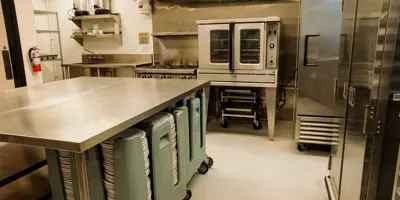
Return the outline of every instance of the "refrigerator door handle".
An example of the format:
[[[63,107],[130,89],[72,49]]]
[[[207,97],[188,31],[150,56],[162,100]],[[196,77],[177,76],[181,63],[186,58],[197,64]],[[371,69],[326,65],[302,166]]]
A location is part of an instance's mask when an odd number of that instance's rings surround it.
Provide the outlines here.
[[[349,88],[348,101],[349,105],[352,107],[356,106],[355,105],[355,97],[356,89],[354,87],[350,86]]]
[[[229,24],[229,48],[230,52],[229,57],[229,69],[232,73],[234,70],[234,52],[235,54],[234,47],[235,31],[235,25],[236,24],[233,23]]]
[[[343,96],[344,100],[347,100],[348,96],[348,84],[346,81],[343,86]]]
[[[335,98],[337,95],[337,90],[338,78],[335,78],[334,81],[334,89],[333,90]]]
[[[319,65],[315,64],[309,63],[308,56],[309,46],[309,42],[310,38],[314,37],[318,37],[321,35],[305,35],[304,48],[304,66],[306,66],[315,67]]]

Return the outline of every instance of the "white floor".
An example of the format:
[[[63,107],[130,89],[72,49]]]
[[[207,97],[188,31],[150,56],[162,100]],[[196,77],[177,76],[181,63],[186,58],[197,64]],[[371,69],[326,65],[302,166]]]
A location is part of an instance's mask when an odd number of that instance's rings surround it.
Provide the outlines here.
[[[328,175],[327,167],[328,163],[328,153],[313,151],[298,152],[293,137],[293,124],[289,122],[278,122],[275,141],[270,141],[266,135],[267,130],[254,131],[251,124],[230,124],[229,129],[224,129],[220,128],[218,123],[210,124],[207,139],[207,154],[213,158],[215,162],[213,168],[209,171],[207,175],[195,175],[192,180],[189,186],[193,194],[192,200],[309,200],[328,200],[324,183],[324,176]]]

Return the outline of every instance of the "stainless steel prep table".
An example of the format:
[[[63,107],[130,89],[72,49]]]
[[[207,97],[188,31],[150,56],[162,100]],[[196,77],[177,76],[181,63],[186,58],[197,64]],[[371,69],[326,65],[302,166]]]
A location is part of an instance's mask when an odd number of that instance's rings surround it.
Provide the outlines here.
[[[128,68],[132,68],[133,70],[137,67],[149,65],[152,65],[152,62],[134,62],[124,63],[117,62],[113,63],[78,63],[64,64],[62,65],[63,69],[62,68],[63,79],[67,79],[71,78],[70,75],[70,68],[93,68],[97,69],[97,76],[100,77],[100,69],[109,69]]]
[[[79,181],[80,200],[89,199],[88,184],[86,177],[84,152],[90,148],[164,109],[176,102],[191,94],[209,87],[211,82],[202,80],[186,80],[174,79],[168,80],[150,79],[115,78],[80,77],[78,78],[0,92],[0,137],[0,141],[21,144],[37,146],[52,149],[75,152],[78,174],[81,175]]]

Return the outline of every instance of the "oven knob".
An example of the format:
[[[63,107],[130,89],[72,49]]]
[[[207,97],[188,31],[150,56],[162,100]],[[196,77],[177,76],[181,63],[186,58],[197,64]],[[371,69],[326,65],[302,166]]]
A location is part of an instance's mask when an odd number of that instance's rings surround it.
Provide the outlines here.
[[[183,76],[181,76],[181,79],[185,79],[185,77]]]
[[[152,78],[152,76],[151,75],[147,75],[147,78]]]
[[[192,79],[192,77],[188,76],[186,76],[186,79]]]
[[[163,79],[165,78],[164,75],[161,75],[160,78]]]
[[[171,76],[169,75],[166,76],[167,79],[171,79]]]
[[[271,49],[275,47],[275,44],[273,43],[272,42],[269,46]]]
[[[141,75],[140,78],[146,78],[146,76],[145,75]]]

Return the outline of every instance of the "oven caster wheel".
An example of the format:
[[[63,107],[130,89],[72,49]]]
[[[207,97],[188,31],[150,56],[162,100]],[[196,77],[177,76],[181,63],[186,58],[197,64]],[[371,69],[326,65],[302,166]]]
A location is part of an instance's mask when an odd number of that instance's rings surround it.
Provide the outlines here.
[[[228,122],[227,118],[223,118],[221,121],[221,126],[224,128],[228,128]]]
[[[207,165],[208,168],[212,168],[212,167],[214,163],[213,159],[212,158],[207,156],[206,161],[203,162],[203,164]]]
[[[302,152],[303,151],[307,149],[306,145],[301,143],[298,143],[297,146],[298,151]]]
[[[191,199],[192,195],[192,193],[190,189],[186,189],[186,194],[183,200],[187,200]]]
[[[253,122],[253,128],[256,130],[260,130],[262,127],[261,121],[259,120],[255,120],[257,121]]]
[[[205,162],[203,162],[200,166],[197,171],[201,174],[206,174],[208,172],[209,168]]]

